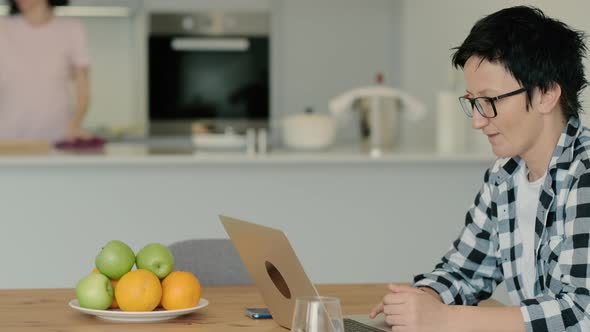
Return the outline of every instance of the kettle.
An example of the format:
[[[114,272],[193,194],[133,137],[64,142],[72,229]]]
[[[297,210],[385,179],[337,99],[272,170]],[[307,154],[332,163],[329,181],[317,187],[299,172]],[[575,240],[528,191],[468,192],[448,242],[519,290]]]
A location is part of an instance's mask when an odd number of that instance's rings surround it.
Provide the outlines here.
[[[417,120],[423,117],[425,112],[425,108],[423,104],[408,94],[397,89],[382,85],[374,85],[365,87],[357,88],[344,93],[332,99],[329,104],[330,111],[334,114],[342,113],[347,110],[357,110],[361,113],[360,124],[361,135],[370,152],[371,156],[377,157],[381,156],[384,151],[393,149],[397,142],[399,136],[401,124],[399,113],[402,110],[407,111],[409,120]]]

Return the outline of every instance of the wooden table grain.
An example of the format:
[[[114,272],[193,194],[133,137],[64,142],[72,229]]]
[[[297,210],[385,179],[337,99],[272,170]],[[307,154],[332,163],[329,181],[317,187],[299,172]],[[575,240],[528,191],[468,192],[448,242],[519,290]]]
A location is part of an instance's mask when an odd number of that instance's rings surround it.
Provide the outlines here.
[[[221,286],[204,288],[202,296],[210,301],[209,306],[196,312],[167,321],[151,323],[130,323],[112,322],[78,312],[68,307],[68,302],[76,297],[73,289],[34,289],[0,290],[0,331],[13,332],[45,331],[58,332],[139,331],[143,332],[162,331],[190,331],[205,332],[216,331],[231,332],[235,331],[246,332],[284,332],[289,330],[279,327],[273,320],[252,320],[244,315],[244,307],[263,307],[264,303],[255,286]],[[321,295],[340,297],[344,314],[368,313],[374,304],[380,301],[387,289],[385,284],[340,284],[336,285],[318,285]],[[486,304],[497,305],[494,301]]]

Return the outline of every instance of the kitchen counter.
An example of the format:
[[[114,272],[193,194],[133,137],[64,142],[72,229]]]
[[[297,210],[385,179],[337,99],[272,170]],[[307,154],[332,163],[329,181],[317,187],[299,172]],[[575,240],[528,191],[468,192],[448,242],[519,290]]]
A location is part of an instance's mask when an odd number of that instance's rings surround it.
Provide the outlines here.
[[[0,166],[13,166],[17,165],[28,166],[91,165],[155,165],[168,164],[172,165],[195,164],[270,164],[317,163],[317,164],[348,163],[376,164],[381,163],[463,163],[489,164],[494,160],[493,156],[485,154],[438,154],[434,152],[426,151],[410,152],[406,151],[388,152],[379,157],[373,157],[366,153],[361,152],[359,148],[351,147],[337,147],[324,151],[297,151],[282,149],[273,150],[265,154],[249,154],[239,151],[207,151],[195,150],[189,145],[149,145],[138,143],[112,143],[106,145],[102,151],[93,151],[82,153],[71,153],[56,151],[46,155],[6,155],[0,156]]]
[[[176,145],[112,144],[106,146],[104,153],[83,155],[55,154],[40,156],[0,156],[0,196],[3,200],[0,216],[3,227],[0,237],[0,251],[5,253],[3,264],[15,272],[0,276],[0,287],[5,288],[74,287],[79,278],[92,270],[97,250],[111,239],[125,240],[135,251],[150,242],[170,243],[188,238],[227,238],[217,216],[223,214],[285,230],[296,251],[315,282],[368,282],[409,281],[414,274],[430,269],[449,247],[464,223],[465,211],[473,201],[486,169],[494,162],[492,157],[466,155],[436,155],[425,151],[417,153],[391,153],[379,158],[372,158],[352,148],[335,148],[325,152],[303,153],[275,150],[266,155],[249,156],[243,153],[219,153],[197,151]],[[350,261],[355,262],[355,269],[350,268]]]

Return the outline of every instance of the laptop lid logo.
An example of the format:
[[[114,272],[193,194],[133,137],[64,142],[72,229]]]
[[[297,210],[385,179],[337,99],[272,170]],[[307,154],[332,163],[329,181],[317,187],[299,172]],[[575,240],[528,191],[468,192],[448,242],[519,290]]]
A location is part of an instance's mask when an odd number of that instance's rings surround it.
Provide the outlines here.
[[[265,261],[266,270],[270,278],[275,286],[284,297],[291,300],[291,292],[284,278],[280,272],[275,266],[275,265],[268,261]]]

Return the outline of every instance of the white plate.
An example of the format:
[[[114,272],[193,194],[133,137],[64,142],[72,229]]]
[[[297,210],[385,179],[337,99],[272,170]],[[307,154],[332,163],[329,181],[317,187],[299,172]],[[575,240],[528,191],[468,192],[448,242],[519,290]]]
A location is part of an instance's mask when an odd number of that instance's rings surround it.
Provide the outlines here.
[[[78,300],[74,299],[68,303],[71,308],[86,314],[93,315],[106,320],[125,322],[153,322],[173,319],[179,316],[191,313],[205,307],[209,304],[208,300],[201,298],[197,306],[185,309],[169,310],[158,309],[154,311],[146,312],[127,312],[116,309],[110,310],[97,310],[80,307]]]

